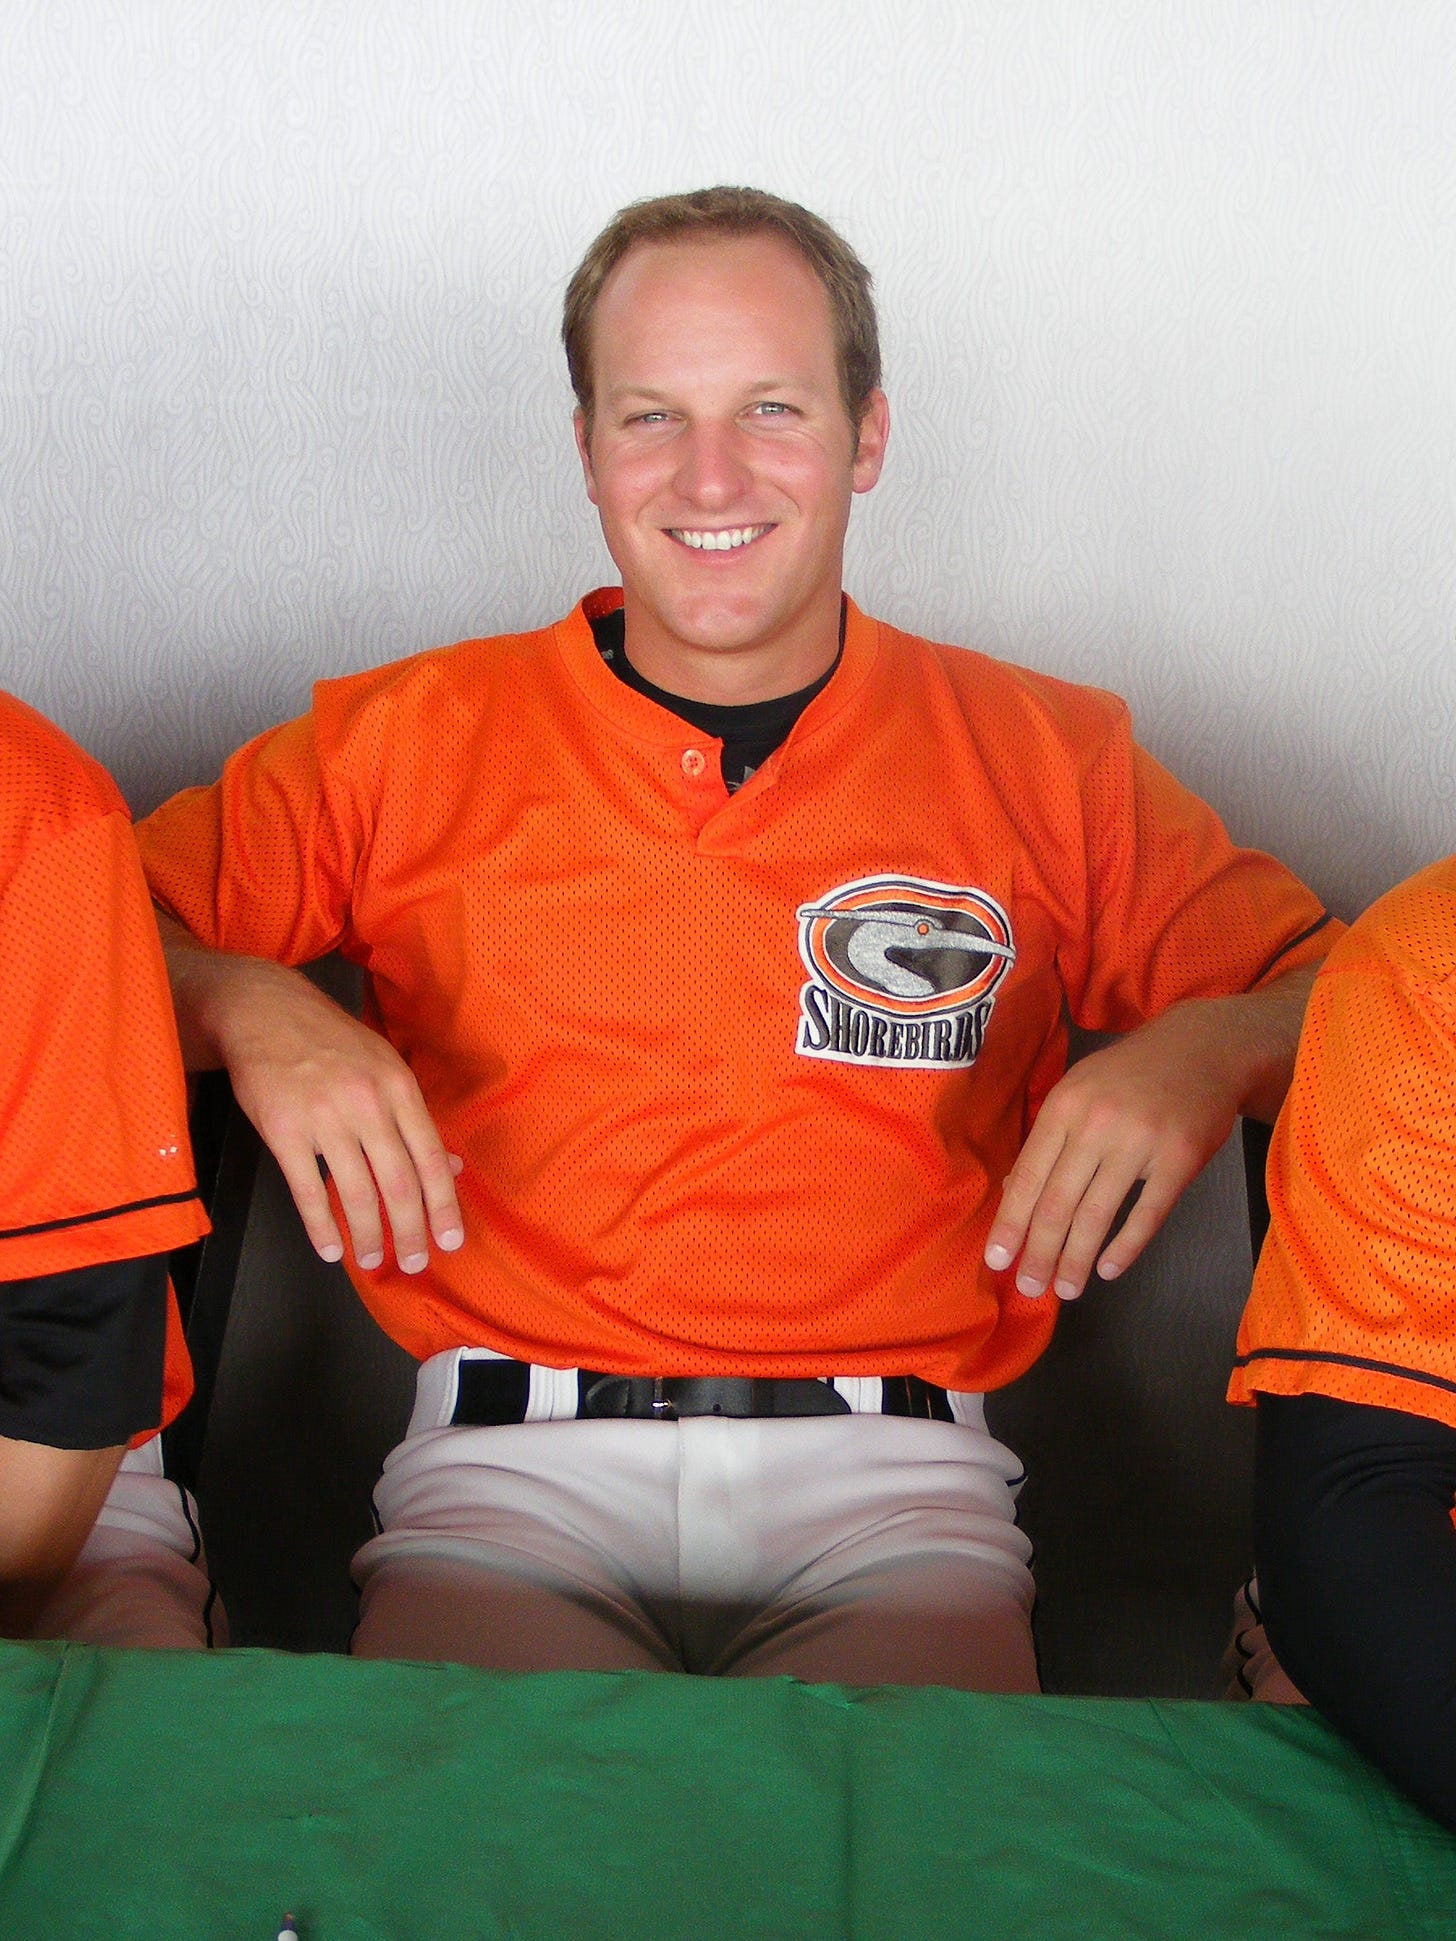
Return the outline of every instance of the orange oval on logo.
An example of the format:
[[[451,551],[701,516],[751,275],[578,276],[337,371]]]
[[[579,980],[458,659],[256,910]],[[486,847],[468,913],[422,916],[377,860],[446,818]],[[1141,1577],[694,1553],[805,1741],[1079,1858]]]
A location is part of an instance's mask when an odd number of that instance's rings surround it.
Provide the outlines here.
[[[817,904],[799,909],[801,954],[811,974],[849,1000],[892,1016],[915,1017],[956,1012],[990,995],[1016,961],[1009,920],[1001,906],[984,892],[896,877],[877,877],[842,886]]]

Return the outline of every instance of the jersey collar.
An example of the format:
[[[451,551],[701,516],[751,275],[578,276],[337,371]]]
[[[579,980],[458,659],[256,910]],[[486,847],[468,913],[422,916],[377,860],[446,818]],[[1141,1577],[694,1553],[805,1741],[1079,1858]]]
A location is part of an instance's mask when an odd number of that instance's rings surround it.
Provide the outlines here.
[[[682,719],[619,680],[602,659],[591,630],[591,621],[623,605],[621,587],[604,587],[589,593],[576,608],[553,628],[556,647],[572,679],[592,707],[620,733],[658,748],[677,749],[694,731]],[[808,704],[791,733],[790,743],[798,743],[821,730],[846,707],[866,681],[879,655],[879,624],[860,612],[852,600],[846,599],[844,647],[837,668],[823,690]]]

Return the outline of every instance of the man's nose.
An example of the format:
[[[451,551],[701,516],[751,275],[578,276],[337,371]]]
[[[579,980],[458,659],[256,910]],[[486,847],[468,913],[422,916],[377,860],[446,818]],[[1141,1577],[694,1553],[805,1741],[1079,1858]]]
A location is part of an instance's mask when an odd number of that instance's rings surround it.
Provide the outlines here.
[[[729,506],[746,493],[752,476],[741,449],[741,434],[735,425],[705,422],[689,425],[679,445],[679,467],[675,483],[682,498],[709,509]]]

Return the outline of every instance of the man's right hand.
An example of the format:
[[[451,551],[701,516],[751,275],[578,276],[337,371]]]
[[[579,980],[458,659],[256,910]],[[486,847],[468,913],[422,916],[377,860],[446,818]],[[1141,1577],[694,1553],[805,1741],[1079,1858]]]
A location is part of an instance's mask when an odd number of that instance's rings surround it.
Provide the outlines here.
[[[464,1244],[463,1222],[453,1182],[464,1162],[445,1151],[414,1076],[388,1041],[350,1016],[297,971],[265,960],[208,950],[161,910],[157,917],[168,962],[184,1058],[190,1070],[227,1067],[235,1096],[280,1165],[313,1246],[325,1261],[341,1260],[345,1246],[320,1172],[320,1160],[334,1183],[356,1260],[366,1270],[382,1265],[390,1238],[401,1270],[418,1273],[428,1262],[430,1242],[449,1252]]]

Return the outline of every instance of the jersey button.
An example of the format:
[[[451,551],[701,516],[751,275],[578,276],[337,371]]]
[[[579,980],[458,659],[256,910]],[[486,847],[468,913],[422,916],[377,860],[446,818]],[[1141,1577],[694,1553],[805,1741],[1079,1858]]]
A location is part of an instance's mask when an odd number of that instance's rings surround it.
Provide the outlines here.
[[[684,775],[691,780],[695,780],[703,774],[707,765],[705,753],[697,748],[687,748],[681,756],[681,768]]]

